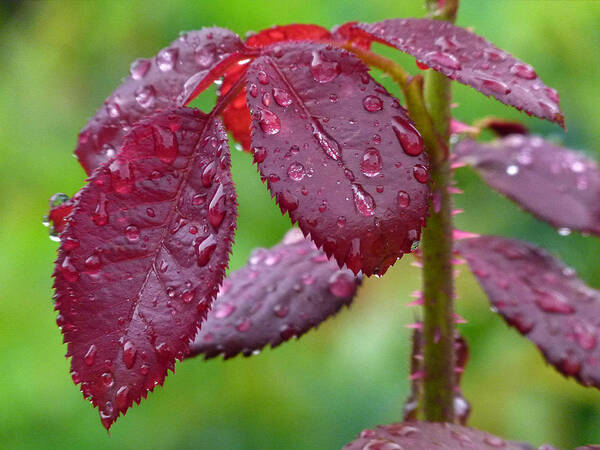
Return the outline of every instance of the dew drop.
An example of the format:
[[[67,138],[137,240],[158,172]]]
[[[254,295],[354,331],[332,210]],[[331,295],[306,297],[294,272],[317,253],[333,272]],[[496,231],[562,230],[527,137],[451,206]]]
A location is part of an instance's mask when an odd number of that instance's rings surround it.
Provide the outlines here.
[[[282,318],[286,317],[288,315],[289,309],[288,307],[284,305],[278,304],[273,308],[273,312],[277,317]]]
[[[368,177],[374,177],[378,175],[382,167],[382,159],[380,154],[378,150],[374,148],[368,148],[363,155],[361,163],[361,170],[364,175]]]
[[[140,369],[140,373],[145,376],[146,375],[149,373],[149,368],[148,364],[145,364],[145,363],[141,365]]]
[[[342,216],[338,216],[337,220],[336,224],[337,222],[338,227],[342,227],[345,226],[346,222],[346,217]]]
[[[557,297],[557,295],[547,292],[539,292],[536,297],[535,301],[538,306],[539,307],[546,312],[550,313],[569,314],[574,312],[573,307],[564,299]]]
[[[517,63],[510,67],[510,73],[511,73],[521,78],[529,80],[536,79],[537,75],[534,69],[530,66],[526,64],[521,63]]]
[[[267,74],[263,71],[262,70],[258,72],[257,77],[259,83],[265,85],[269,83],[269,78]]]
[[[253,83],[249,85],[248,92],[253,98],[256,98],[258,94],[258,87],[254,84]]]
[[[84,361],[87,366],[92,366],[94,363],[95,358],[97,351],[96,347],[93,343],[88,349],[84,357]]]
[[[156,145],[155,150],[158,157],[161,161],[167,164],[172,164],[178,154],[179,148],[177,139],[175,133],[162,127],[153,127]]]
[[[510,176],[513,176],[519,173],[519,166],[515,165],[508,165],[506,169],[506,174]]]
[[[511,90],[506,84],[502,82],[497,80],[490,79],[484,78],[486,79],[480,79],[482,82],[482,87],[497,95],[505,95],[510,94]]]
[[[411,156],[417,156],[423,152],[423,141],[417,129],[406,119],[400,116],[394,116],[392,119],[392,127],[395,134],[405,153]]]
[[[426,60],[443,67],[454,70],[459,70],[462,68],[460,63],[456,57],[451,54],[445,52],[439,51],[434,51],[426,54],[424,58]]]
[[[216,173],[216,165],[214,161],[210,161],[205,167],[201,175],[201,180],[203,187],[209,187],[212,185],[213,179]]]
[[[110,164],[109,169],[111,178],[111,182],[113,187],[117,193],[123,194],[131,192],[134,182],[134,177],[127,161],[116,160]]]
[[[281,130],[281,123],[279,117],[274,113],[268,110],[264,109],[259,109],[259,124],[264,133],[268,135],[273,135],[278,134]]]
[[[416,164],[413,168],[413,174],[416,180],[421,183],[425,183],[428,181],[429,177],[429,173],[428,169],[424,166],[420,164]]]
[[[69,282],[76,282],[79,278],[79,274],[77,270],[71,262],[70,257],[66,256],[63,261],[60,267],[60,270],[65,280]]]
[[[240,332],[247,332],[251,327],[251,322],[249,318],[246,318],[236,326],[236,329]]]
[[[147,73],[151,66],[151,61],[147,59],[137,59],[131,63],[130,67],[130,71],[131,77],[135,80],[139,80],[144,77]]]
[[[90,270],[94,271],[98,269],[99,269],[100,265],[101,265],[99,256],[95,254],[93,254],[87,258],[84,262],[85,267]]]
[[[288,190],[284,190],[279,194],[278,198],[278,202],[282,211],[284,212],[289,211],[293,211],[298,208],[299,204],[297,197]]]
[[[484,440],[485,443],[493,447],[500,448],[505,447],[506,444],[504,440],[498,437],[494,436],[487,436]]]
[[[128,369],[132,368],[135,362],[137,351],[136,347],[132,341],[129,340],[124,343],[123,349],[123,361]]]
[[[383,107],[383,102],[379,97],[372,95],[368,95],[370,96],[366,96],[363,100],[363,106],[366,111],[371,112],[375,112],[381,110]]]
[[[295,162],[288,167],[288,172],[287,170],[288,175],[292,180],[297,181],[301,181],[304,177],[306,173],[304,167],[301,163]]]
[[[118,409],[122,411],[126,410],[129,405],[129,392],[130,388],[127,386],[122,386],[117,390],[116,397],[116,402]]]
[[[130,241],[136,241],[138,240],[140,235],[140,231],[138,227],[134,225],[130,225],[126,227],[125,232],[126,238]]]
[[[397,195],[397,199],[398,205],[402,208],[407,208],[410,204],[410,195],[405,191],[399,191]]]
[[[146,214],[150,217],[155,217],[155,211],[151,208],[147,208],[146,210]]]
[[[352,188],[354,200],[355,205],[359,213],[364,216],[370,216],[374,215],[375,206],[375,202],[371,195],[364,190],[361,185],[357,184],[351,184]]]
[[[336,161],[341,160],[341,152],[339,143],[332,138],[324,131],[320,125],[315,123],[313,126],[313,136],[317,141],[326,154],[332,159]]]
[[[311,65],[310,69],[314,79],[320,83],[325,83],[329,82],[333,80],[341,73],[341,69],[339,63],[334,61],[324,61],[321,57],[319,50],[314,50],[312,53],[312,58]]]
[[[282,107],[286,107],[290,105],[292,102],[292,98],[288,92],[287,90],[280,88],[274,88],[273,91],[273,97],[278,105]]]
[[[587,322],[582,321],[578,321],[573,328],[574,337],[581,348],[585,350],[592,350],[596,345],[597,340],[596,335],[596,331],[594,327]]]
[[[229,316],[235,311],[236,307],[233,305],[228,303],[224,303],[220,302],[217,306],[217,308],[215,311],[215,318],[220,319],[221,319],[225,318]]]
[[[254,146],[253,151],[254,162],[258,164],[259,163],[261,163],[266,159],[267,153],[266,149],[263,147],[255,147]]]
[[[215,57],[212,46],[200,45],[195,49],[194,54],[194,59],[199,69],[207,69],[213,62]]]
[[[136,101],[142,108],[147,109],[152,109],[154,106],[156,98],[156,91],[152,85],[145,85],[147,86],[142,86],[136,90],[134,94]]]
[[[220,183],[209,205],[208,214],[208,220],[215,230],[216,232],[223,220],[225,213],[225,193],[223,185]]]
[[[184,303],[189,304],[193,299],[195,294],[195,290],[191,290],[189,291],[185,291],[182,295],[182,299]]]
[[[101,375],[101,377],[102,383],[107,387],[111,387],[114,383],[114,381],[112,373],[108,372],[106,372]]]
[[[178,55],[178,50],[176,49],[167,48],[160,51],[156,57],[156,62],[160,70],[164,72],[169,71],[173,69],[177,59]]]
[[[112,403],[113,402],[107,401],[104,406],[100,411],[100,414],[101,420],[105,427],[106,427],[112,423],[112,420],[114,412],[114,407]]]
[[[211,234],[203,240],[196,245],[197,262],[198,266],[202,267],[206,265],[209,261],[217,246],[217,241],[214,235]]]
[[[345,271],[338,271],[329,278],[328,283],[328,289],[330,293],[339,298],[348,298],[353,296],[356,290],[356,286],[354,278],[349,272]]]

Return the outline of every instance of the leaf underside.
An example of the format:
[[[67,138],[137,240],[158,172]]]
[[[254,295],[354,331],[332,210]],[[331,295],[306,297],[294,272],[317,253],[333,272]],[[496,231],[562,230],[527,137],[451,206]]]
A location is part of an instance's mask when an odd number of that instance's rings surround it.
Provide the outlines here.
[[[378,426],[374,429],[367,429],[361,432],[358,438],[345,446],[343,450],[430,450],[434,448],[442,450],[475,449],[493,449],[501,448],[505,450],[535,450],[534,446],[524,443],[509,441],[482,431],[455,424],[445,423],[436,423],[420,421],[407,421],[383,426]],[[554,447],[545,445],[544,450],[553,450]]]
[[[364,36],[412,55],[419,61],[452,79],[472,87],[479,91],[519,110],[556,123],[564,127],[564,117],[559,105],[559,96],[555,90],[544,85],[531,66],[526,64],[504,51],[499,49],[485,39],[465,29],[446,22],[426,19],[391,19],[374,23],[358,23],[355,28],[362,31]]]
[[[320,26],[309,24],[291,24],[284,26],[275,26],[261,31],[248,37],[245,43],[248,48],[263,48],[278,42],[291,41],[310,41],[329,40],[333,37],[328,30]],[[247,151],[251,150],[250,113],[246,101],[246,86],[240,92],[227,106],[222,113],[223,121],[227,130],[231,132],[236,141]],[[224,96],[247,71],[249,65],[233,66],[226,74],[219,92],[220,97]]]
[[[183,34],[168,47],[164,48],[152,59],[139,59],[133,62],[130,69],[130,74],[123,82],[109,97],[81,131],[75,153],[87,174],[91,174],[99,165],[114,157],[122,142],[123,138],[135,122],[159,110],[184,105],[189,99],[184,92],[194,90],[200,83],[204,89],[226,70],[221,67],[231,55],[237,57],[245,51],[245,47],[237,35],[230,31],[220,28],[212,27]]]
[[[275,347],[293,337],[298,337],[335,314],[345,305],[350,306],[360,281],[348,270],[340,270],[336,263],[327,259],[326,255],[317,249],[311,241],[304,238],[299,229],[293,228],[284,238],[282,243],[270,249],[256,249],[250,257],[248,265],[232,273],[225,279],[213,306],[190,348],[191,357],[202,353],[206,359],[222,354],[227,359],[240,353],[249,356],[259,351],[268,344]]]
[[[537,345],[547,361],[566,376],[574,376],[582,385],[600,387],[600,348],[598,344],[600,325],[600,291],[591,288],[578,278],[573,270],[545,251],[530,244],[511,239],[491,236],[484,236],[477,238],[467,239],[456,242],[455,248],[467,261],[472,271],[487,295],[492,305],[508,324],[514,327],[522,334]]]
[[[117,157],[98,168],[78,195],[76,206],[63,233],[55,273],[57,321],[68,344],[73,380],[100,411],[102,422],[107,429],[126,410],[164,380],[168,369],[173,370],[176,358],[180,360],[188,353],[189,344],[216,295],[227,265],[236,222],[236,199],[231,177],[227,136],[220,122],[196,110],[179,108],[156,114],[136,124],[126,137]]]
[[[262,176],[283,212],[288,212],[293,223],[298,222],[301,230],[329,255],[356,273],[362,270],[365,275],[382,274],[418,240],[427,215],[429,198],[428,165],[421,138],[403,109],[370,75],[362,62],[347,52],[334,47],[311,43],[290,43],[269,47],[252,63],[248,71],[248,103],[252,112],[252,142],[255,160]]]
[[[471,165],[492,188],[505,195],[538,218],[549,223],[554,227],[590,233],[600,236],[600,172],[597,163],[580,153],[557,145],[536,136],[511,135],[501,139],[487,143],[465,140],[456,145],[454,152],[457,160]]]

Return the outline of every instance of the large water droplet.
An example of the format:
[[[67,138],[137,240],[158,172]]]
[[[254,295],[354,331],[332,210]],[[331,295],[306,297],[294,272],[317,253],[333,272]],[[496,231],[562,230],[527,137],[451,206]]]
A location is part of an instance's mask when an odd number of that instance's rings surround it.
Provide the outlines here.
[[[345,271],[338,271],[329,278],[328,283],[328,288],[330,293],[339,298],[348,298],[355,294],[356,289],[356,285],[353,276],[349,272]]]
[[[156,96],[156,91],[152,85],[145,85],[147,86],[142,86],[136,90],[134,94],[136,101],[142,108],[147,109],[151,109],[154,107]]]
[[[260,84],[261,84],[265,85],[269,83],[269,78],[266,72],[265,72],[261,70],[257,73],[257,78]]]
[[[107,200],[105,194],[101,193],[95,209],[92,215],[92,219],[95,224],[99,226],[105,225],[109,220],[107,209]]]
[[[378,175],[382,167],[382,159],[380,154],[378,150],[374,148],[369,148],[364,152],[361,164],[361,170],[364,175],[368,177],[374,177]]]
[[[356,184],[351,184],[352,188],[354,200],[355,205],[359,213],[364,216],[370,216],[374,215],[375,206],[375,202],[371,195],[363,189],[362,185]]]
[[[94,363],[95,358],[97,351],[96,347],[93,343],[88,349],[84,357],[84,363],[88,366],[92,366]]]
[[[449,69],[456,70],[461,70],[461,65],[457,58],[451,54],[445,52],[439,51],[434,51],[426,54],[424,59],[430,62]]]
[[[117,408],[122,411],[124,411],[128,408],[129,404],[129,392],[130,388],[127,386],[121,386],[117,391],[116,396],[116,400]]]
[[[140,231],[138,227],[135,225],[130,225],[126,227],[125,231],[125,235],[128,240],[133,242],[138,240],[140,235]]]
[[[587,350],[592,350],[596,345],[597,340],[595,327],[587,322],[583,321],[579,321],[575,323],[573,329],[573,333],[577,342],[582,349]]]
[[[268,110],[264,109],[259,109],[259,124],[264,133],[268,135],[273,135],[278,134],[281,130],[281,123],[279,117],[274,113]]]
[[[402,208],[407,208],[410,204],[410,195],[405,191],[399,191],[397,195],[397,197],[398,205]]]
[[[79,274],[77,270],[71,262],[70,257],[66,256],[63,261],[60,267],[60,270],[65,280],[69,282],[76,282],[79,278]]]
[[[217,231],[219,227],[223,220],[225,213],[225,193],[223,185],[220,183],[209,205],[208,214],[208,218],[209,222],[213,227]]]
[[[128,340],[123,346],[123,361],[128,369],[132,368],[135,362],[137,351],[136,347],[132,341]]]
[[[413,168],[413,174],[416,180],[421,183],[425,183],[428,181],[429,177],[429,173],[428,169],[424,166],[420,164],[416,164]]]
[[[214,161],[210,161],[205,167],[201,175],[201,181],[203,186],[206,187],[210,187],[212,184],[212,182],[216,172],[216,165]]]
[[[112,387],[113,383],[114,385],[114,380],[113,376],[111,372],[106,372],[101,375],[101,377],[102,383],[107,387]]]
[[[575,312],[573,308],[565,299],[558,297],[558,294],[554,294],[549,292],[538,292],[536,298],[535,302],[540,308],[546,312],[553,313],[567,314]]]
[[[246,318],[236,326],[236,329],[240,332],[247,332],[251,327],[251,322],[249,318]]]
[[[176,135],[171,130],[160,127],[153,127],[155,142],[155,150],[158,157],[161,161],[167,164],[172,164],[178,154],[179,149]]]
[[[366,96],[363,100],[363,108],[369,112],[375,112],[381,110],[383,107],[383,102],[379,97],[372,95],[368,95],[370,96]]]
[[[506,446],[506,442],[502,439],[500,437],[492,436],[487,436],[484,440],[485,443],[493,447],[500,448],[504,447]]]
[[[521,63],[517,63],[510,67],[510,73],[514,74],[519,77],[525,79],[531,80],[537,77],[535,70],[530,66],[526,64]]]
[[[286,317],[288,315],[289,309],[288,307],[284,305],[278,304],[272,309],[276,317],[282,318]]]
[[[138,80],[144,77],[147,73],[151,65],[151,61],[147,59],[137,59],[131,63],[130,68],[130,74],[134,80]]]
[[[278,105],[282,107],[286,107],[290,105],[293,101],[291,96],[290,95],[287,90],[280,88],[274,88],[273,91],[273,97]]]
[[[215,318],[220,319],[221,319],[225,318],[229,316],[234,312],[236,308],[234,305],[227,303],[220,302],[217,304],[217,308],[215,312]]]
[[[112,186],[115,190],[117,192],[121,194],[125,194],[132,191],[134,182],[134,177],[128,162],[118,159],[110,164],[109,168]]]
[[[261,163],[266,159],[267,153],[266,149],[263,147],[255,147],[254,146],[253,151],[254,162],[258,164],[259,163]]]
[[[205,266],[209,261],[217,246],[217,241],[214,235],[211,234],[203,240],[196,245],[197,263],[200,267]]]
[[[196,63],[199,67],[199,69],[206,69],[214,62],[215,56],[212,46],[200,45],[195,49],[194,54],[194,59]]]
[[[301,163],[295,162],[288,167],[288,175],[292,180],[297,181],[301,181],[304,177],[306,173],[304,167]]]
[[[504,83],[500,81],[492,79],[481,79],[483,88],[487,89],[494,94],[499,95],[506,95],[510,93],[511,89]]]
[[[311,65],[310,69],[314,79],[320,83],[325,83],[329,82],[333,80],[341,73],[341,69],[339,63],[334,61],[324,61],[321,56],[319,50],[314,50],[312,53],[312,58]]]
[[[167,48],[160,51],[156,57],[156,62],[160,70],[164,72],[168,71],[173,69],[177,60],[178,54],[178,49]]]
[[[423,152],[423,142],[419,133],[413,125],[406,119],[400,116],[394,116],[392,119],[392,127],[395,134],[405,153],[411,156],[417,156]]]
[[[327,134],[320,124],[316,123],[313,123],[313,136],[317,141],[321,147],[330,158],[336,161],[341,160],[341,151],[339,143]]]

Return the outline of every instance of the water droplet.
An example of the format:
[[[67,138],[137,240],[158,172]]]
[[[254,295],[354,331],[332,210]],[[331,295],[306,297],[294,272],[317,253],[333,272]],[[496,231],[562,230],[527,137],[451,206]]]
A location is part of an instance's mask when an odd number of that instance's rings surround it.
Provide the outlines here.
[[[573,328],[573,332],[576,340],[580,347],[585,350],[592,350],[596,345],[597,340],[596,335],[596,329],[592,325],[585,321],[581,320],[576,322]]]
[[[155,150],[158,157],[161,161],[167,164],[172,164],[177,157],[179,149],[176,135],[171,130],[160,127],[153,127],[153,129],[155,140]]]
[[[526,64],[520,63],[515,63],[510,69],[510,73],[514,74],[519,77],[525,79],[531,80],[537,77],[535,70],[530,66]]]
[[[269,83],[269,78],[265,71],[260,70],[257,74],[257,78],[260,84],[261,84],[265,85]]]
[[[256,98],[258,94],[258,87],[254,84],[253,83],[249,85],[248,91],[250,95],[254,98]]]
[[[92,366],[94,363],[95,358],[97,351],[96,347],[93,343],[88,349],[84,357],[84,361],[87,366]]]
[[[337,220],[337,224],[339,228],[343,227],[346,223],[346,217],[342,216],[338,216]]]
[[[106,108],[108,115],[112,118],[117,118],[120,116],[121,112],[119,105],[115,102],[109,101],[106,104]]]
[[[125,232],[126,238],[130,241],[134,241],[138,240],[140,235],[140,231],[138,227],[134,225],[130,225],[126,227]]]
[[[66,251],[71,251],[76,249],[80,246],[80,242],[77,238],[68,237],[63,240],[63,249]]]
[[[336,161],[341,160],[341,151],[339,143],[329,136],[322,128],[319,123],[313,123],[313,136],[317,141],[321,147],[330,158]]]
[[[123,194],[131,192],[134,182],[134,178],[128,162],[117,159],[110,164],[109,168],[112,185],[116,192]]]
[[[339,298],[348,298],[353,296],[356,290],[356,286],[354,278],[349,272],[345,271],[338,271],[329,278],[328,283],[328,288],[330,293]]]
[[[289,211],[293,211],[298,208],[299,204],[297,197],[288,190],[283,190],[278,196],[278,202],[282,211],[284,212]]]
[[[106,372],[101,375],[101,377],[102,383],[107,387],[113,387],[111,386],[115,383],[114,382],[113,376],[111,372]]]
[[[201,181],[203,186],[206,187],[210,187],[212,184],[213,179],[216,173],[216,165],[214,161],[210,161],[205,167],[201,175]]]
[[[86,268],[93,271],[99,269],[100,265],[101,265],[99,256],[95,254],[93,254],[87,258],[84,262]]]
[[[361,170],[364,175],[368,177],[373,177],[378,175],[382,167],[382,159],[380,154],[378,150],[374,148],[369,148],[364,152],[361,164]]]
[[[251,322],[249,318],[246,318],[236,326],[236,329],[240,332],[246,332],[250,329],[251,325]]]
[[[270,93],[266,92],[264,92],[262,98],[262,104],[266,107],[268,107],[271,103],[271,97]]]
[[[499,437],[493,436],[487,436],[484,440],[485,443],[493,447],[499,448],[504,447],[505,447],[506,444],[504,440]]]
[[[156,57],[156,62],[160,70],[164,72],[168,71],[173,69],[177,59],[178,55],[178,49],[167,48],[160,51]]]
[[[274,88],[273,91],[273,97],[278,105],[282,107],[286,107],[290,105],[293,101],[291,96],[290,95],[287,90],[280,88]]]
[[[217,308],[215,311],[215,318],[220,319],[221,319],[225,318],[229,316],[235,311],[236,307],[234,305],[227,303],[221,302],[217,304]]]
[[[559,95],[558,95],[557,91],[552,88],[548,87],[547,86],[544,90],[549,99],[556,103],[559,103]]]
[[[128,369],[132,368],[135,362],[137,350],[133,342],[129,340],[124,343],[123,349],[123,361]]]
[[[216,232],[223,220],[225,213],[225,193],[223,185],[220,183],[209,205],[208,214],[208,220],[215,230]]]
[[[546,312],[551,313],[569,314],[574,312],[573,307],[563,298],[558,297],[558,294],[554,294],[549,292],[538,292],[535,301],[538,306],[539,307]]]
[[[60,267],[60,270],[65,280],[69,282],[76,282],[79,278],[79,274],[77,270],[70,261],[70,257],[66,256],[64,259]]]
[[[319,50],[314,50],[312,53],[312,58],[311,65],[310,69],[314,79],[320,83],[325,83],[329,82],[333,80],[341,73],[341,69],[339,63],[334,61],[324,61],[321,57]]]
[[[213,47],[208,45],[200,45],[195,49],[194,54],[194,59],[199,69],[207,69],[213,62],[215,58]]]
[[[195,294],[195,290],[189,290],[191,291],[187,291],[183,292],[182,297],[183,302],[187,304],[189,304],[193,299]]]
[[[112,403],[113,402],[107,401],[104,406],[100,411],[100,414],[101,420],[105,427],[108,427],[112,422],[114,411],[114,407]]]
[[[492,93],[498,95],[505,95],[510,94],[511,90],[506,84],[502,82],[497,80],[490,79],[484,78],[486,79],[480,79],[482,83],[482,87],[489,90]]]
[[[565,227],[562,227],[558,229],[558,234],[561,236],[567,236],[571,234],[571,230],[569,228]]]
[[[399,191],[397,195],[397,199],[398,205],[402,208],[407,208],[410,204],[410,195],[405,191]]]
[[[140,369],[140,373],[145,376],[146,375],[149,373],[149,365],[144,363],[144,364],[141,365]]]
[[[147,215],[150,217],[155,217],[155,211],[151,208],[147,208],[146,211]]]
[[[375,202],[371,195],[364,190],[361,185],[357,184],[351,184],[352,188],[354,200],[355,205],[360,214],[364,216],[370,216],[374,215],[375,206]]]
[[[127,386],[122,386],[117,390],[116,397],[116,401],[118,409],[122,411],[126,410],[129,405],[129,400],[128,396],[130,388]]]
[[[210,234],[210,235],[196,245],[197,262],[198,266],[202,267],[206,265],[209,261],[217,246],[217,241],[214,235]]]
[[[253,150],[254,162],[258,164],[259,163],[261,163],[266,159],[267,153],[266,149],[263,147],[254,147]]]
[[[426,60],[443,67],[454,70],[459,70],[462,68],[460,63],[457,58],[453,55],[445,52],[439,51],[434,51],[426,54],[424,58]]]
[[[268,135],[273,135],[278,134],[281,130],[281,123],[279,117],[274,113],[268,110],[264,109],[259,109],[259,124],[264,133]]]
[[[137,59],[131,63],[130,68],[130,72],[131,76],[134,80],[138,80],[144,77],[147,73],[151,65],[151,61],[147,59]]]
[[[292,180],[297,181],[301,181],[304,177],[306,173],[304,167],[301,163],[295,162],[288,167],[288,175]]]
[[[515,165],[508,165],[506,169],[506,174],[510,176],[513,176],[519,173],[519,166]]]
[[[386,439],[373,439],[366,443],[362,450],[404,450],[402,446]]]
[[[147,109],[151,109],[154,107],[156,96],[156,91],[152,85],[145,85],[147,86],[142,86],[135,91],[134,95],[137,102],[142,108]]]
[[[392,119],[392,127],[395,134],[405,153],[411,156],[417,156],[423,152],[423,141],[417,129],[406,119],[400,116],[394,116]]]
[[[427,168],[420,164],[416,164],[413,168],[413,174],[416,180],[421,183],[425,183],[428,181],[429,177],[429,172]]]
[[[273,309],[274,315],[280,318],[283,318],[287,316],[289,312],[289,308],[287,306],[278,304]]]
[[[368,95],[370,96],[366,96],[363,100],[363,108],[369,112],[375,112],[381,110],[383,107],[383,102],[379,97],[372,95]]]

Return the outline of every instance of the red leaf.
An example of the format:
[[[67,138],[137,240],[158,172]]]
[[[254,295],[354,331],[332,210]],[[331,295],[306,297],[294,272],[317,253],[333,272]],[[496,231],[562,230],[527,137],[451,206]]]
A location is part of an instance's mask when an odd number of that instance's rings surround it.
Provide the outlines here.
[[[537,136],[512,135],[489,143],[481,143],[470,140],[461,141],[454,149],[459,161],[471,164],[490,186],[511,199],[540,219],[567,232],[571,229],[600,235],[600,172],[597,164],[580,153],[554,144]]]
[[[109,97],[80,133],[77,147],[75,152],[86,173],[90,174],[97,167],[114,156],[124,137],[134,123],[158,110],[186,104],[193,92],[197,93],[208,86],[225,72],[226,68],[240,58],[245,48],[239,37],[230,31],[224,29],[213,27],[187,33],[181,36],[168,47],[162,50],[153,59],[138,59],[132,63],[129,76]]]
[[[485,128],[489,129],[495,133],[498,137],[504,137],[513,134],[529,134],[529,129],[523,124],[519,122],[501,118],[495,117],[489,117],[478,122],[478,126],[481,128]]]
[[[358,22],[353,21],[334,27],[332,30],[333,38],[339,41],[351,43],[353,46],[361,48],[365,50],[369,50],[373,39],[366,33],[357,27]]]
[[[600,337],[600,292],[589,287],[576,277],[575,272],[545,251],[530,244],[501,237],[484,236],[459,241],[455,244],[458,252],[463,255],[495,308],[502,315],[506,322],[536,344],[548,362],[565,375],[575,377],[582,385],[600,387],[600,346],[597,341]]]
[[[71,361],[73,380],[99,409],[103,425],[107,428],[135,402],[164,381],[168,369],[173,370],[175,359],[182,359],[188,350],[188,346],[217,292],[225,271],[235,228],[236,212],[235,191],[231,180],[227,138],[220,122],[195,110],[180,108],[156,114],[138,123],[126,137],[118,156],[95,171],[88,184],[80,192],[76,207],[64,232],[55,271],[57,322],[62,329]]]
[[[207,359],[222,354],[228,359],[242,352],[246,357],[270,344],[273,348],[293,337],[298,337],[338,312],[343,305],[349,306],[361,281],[348,270],[340,270],[335,262],[329,261],[324,253],[318,250],[310,240],[304,238],[298,228],[290,230],[281,243],[271,249],[257,249],[252,253],[248,265],[232,273],[225,279],[214,305],[190,349],[192,355],[203,354]]]
[[[320,26],[309,24],[292,24],[284,26],[276,26],[261,31],[248,37],[246,44],[249,48],[262,48],[275,43],[285,41],[317,41],[333,38],[328,30]],[[231,132],[235,140],[239,142],[244,150],[249,151],[251,147],[250,126],[251,122],[249,110],[246,103],[246,87],[229,103],[222,113],[223,120],[227,130]],[[223,97],[246,71],[248,65],[234,67],[226,73],[220,91],[220,96]]]
[[[367,429],[362,431],[357,439],[343,447],[346,450],[399,450],[403,449],[418,450],[430,450],[434,448],[441,450],[474,449],[488,449],[501,448],[505,450],[536,450],[529,444],[505,440],[501,438],[479,430],[449,423],[436,423],[420,421],[407,421],[383,426],[378,426],[374,429]],[[543,446],[547,450],[554,450],[553,446]]]
[[[345,263],[355,273],[361,270],[367,275],[382,274],[418,239],[427,214],[429,194],[427,161],[420,136],[397,101],[370,77],[364,64],[348,52],[329,46],[310,43],[280,44],[281,52],[272,47],[253,62],[248,72],[248,103],[253,111],[252,138],[255,162],[283,212],[288,212],[293,223],[298,222],[301,229],[341,265]]]
[[[56,193],[50,197],[49,202],[50,209],[48,213],[44,218],[44,224],[49,227],[49,232],[51,239],[59,241],[60,240],[58,236],[63,232],[66,227],[70,215],[74,207],[75,201],[77,196],[70,198],[65,194],[61,193]]]
[[[564,118],[559,106],[559,97],[555,90],[545,86],[538,77],[533,68],[496,47],[485,39],[467,30],[443,21],[423,19],[391,19],[371,24],[361,23],[356,26],[370,35],[377,41],[412,55],[419,61],[453,79],[470,86],[485,94],[525,112],[557,123],[564,127]]]

